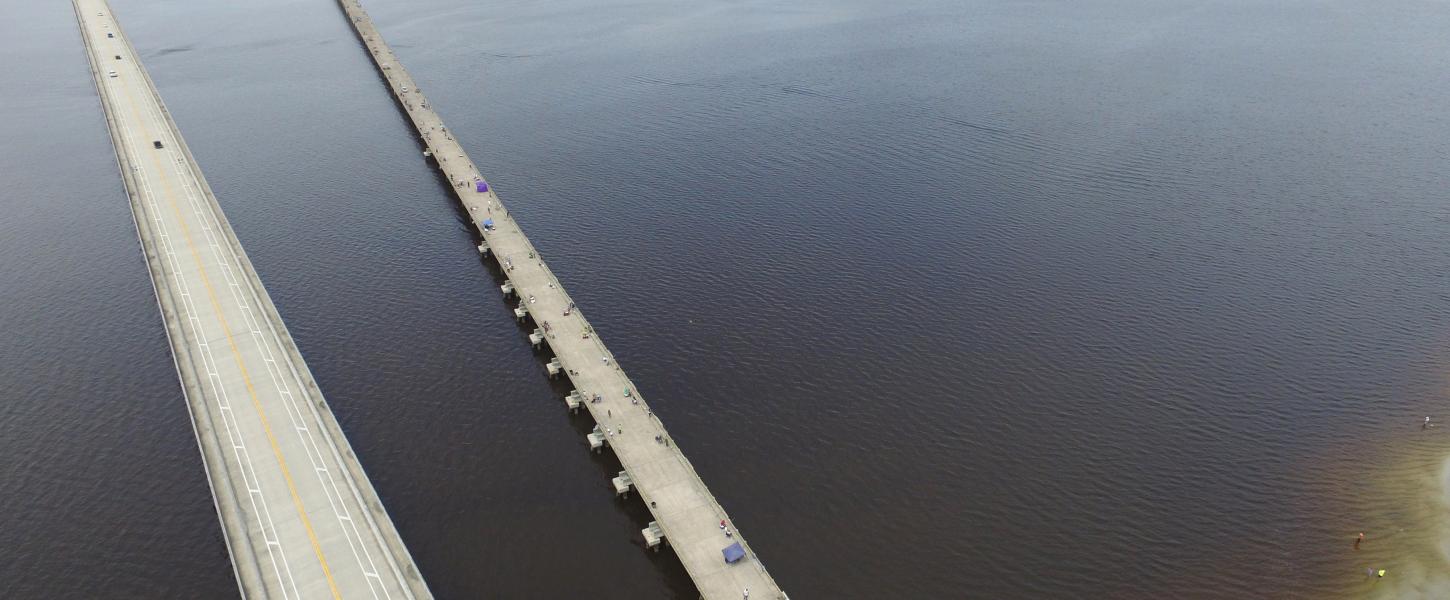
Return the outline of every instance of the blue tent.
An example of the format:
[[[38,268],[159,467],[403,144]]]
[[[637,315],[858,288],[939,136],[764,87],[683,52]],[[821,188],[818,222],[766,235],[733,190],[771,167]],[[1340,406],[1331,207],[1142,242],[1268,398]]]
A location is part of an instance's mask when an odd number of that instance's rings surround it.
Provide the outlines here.
[[[480,193],[488,191],[488,186],[486,182],[481,180],[476,182],[476,191]]]
[[[494,225],[492,218],[483,221],[483,227],[489,230],[493,229]]]
[[[739,561],[745,556],[745,552],[739,542],[735,542],[722,550],[726,563],[734,563]]]

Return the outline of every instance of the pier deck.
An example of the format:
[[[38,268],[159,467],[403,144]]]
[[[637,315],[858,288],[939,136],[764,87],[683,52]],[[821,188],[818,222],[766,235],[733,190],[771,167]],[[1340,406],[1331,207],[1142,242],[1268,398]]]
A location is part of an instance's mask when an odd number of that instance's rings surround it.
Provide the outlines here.
[[[783,593],[659,420],[607,349],[492,189],[480,192],[475,184],[482,176],[384,40],[357,0],[338,0],[341,7],[417,131],[422,136],[485,243],[513,285],[522,305],[538,324],[547,329],[546,341],[559,360],[566,375],[587,400],[600,394],[602,401],[581,402],[605,432],[606,443],[615,452],[636,492],[652,514],[667,543],[675,550],[704,599],[738,599],[748,588],[751,599],[785,598]],[[731,565],[723,561],[722,550],[735,541],[745,547],[745,558]],[[728,538],[719,523],[725,520],[735,536]],[[486,230],[484,223],[491,219],[495,227]]]
[[[105,0],[72,0],[150,274],[241,593],[254,598],[432,598],[332,414],[151,81]]]

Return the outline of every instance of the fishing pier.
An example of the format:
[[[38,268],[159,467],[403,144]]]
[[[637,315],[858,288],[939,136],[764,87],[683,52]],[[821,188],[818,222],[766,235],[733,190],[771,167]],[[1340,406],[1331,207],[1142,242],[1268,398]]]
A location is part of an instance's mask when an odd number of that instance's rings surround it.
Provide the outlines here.
[[[506,280],[501,287],[502,297],[517,302],[514,312],[520,323],[534,322],[532,344],[547,345],[556,357],[544,367],[551,377],[566,377],[575,389],[561,402],[560,410],[586,410],[597,426],[584,440],[593,451],[613,451],[624,469],[612,480],[617,495],[635,495],[648,509],[654,521],[639,524],[647,548],[668,544],[679,558],[704,599],[739,599],[748,589],[750,598],[777,599],[786,597],[738,529],[679,448],[660,419],[612,355],[493,189],[459,144],[454,131],[448,129],[418,85],[386,43],[358,0],[337,0],[395,98],[425,144],[424,158],[440,170],[469,217],[481,241],[477,251],[497,263]]]

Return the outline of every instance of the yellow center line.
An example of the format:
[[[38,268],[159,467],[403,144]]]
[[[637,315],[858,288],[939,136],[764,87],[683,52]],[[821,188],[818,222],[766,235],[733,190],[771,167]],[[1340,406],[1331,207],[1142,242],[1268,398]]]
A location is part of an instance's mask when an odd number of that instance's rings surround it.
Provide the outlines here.
[[[188,226],[175,200],[175,190],[168,178],[164,177],[164,170],[158,156],[152,153],[152,159],[156,166],[162,182],[166,189],[168,202],[181,226],[188,249],[200,271],[202,280],[210,301],[220,323],[253,405],[260,418],[272,450],[280,466],[291,496],[320,564],[334,599],[340,600],[341,596],[315,532],[303,504],[264,409],[260,402],[243,359],[233,338],[229,324],[223,312],[203,262],[195,246]],[[130,112],[141,126],[147,137],[151,137],[149,129],[138,113],[134,101],[134,94],[127,84],[126,89],[127,96],[134,102],[129,103]],[[140,65],[134,65],[139,76]]]

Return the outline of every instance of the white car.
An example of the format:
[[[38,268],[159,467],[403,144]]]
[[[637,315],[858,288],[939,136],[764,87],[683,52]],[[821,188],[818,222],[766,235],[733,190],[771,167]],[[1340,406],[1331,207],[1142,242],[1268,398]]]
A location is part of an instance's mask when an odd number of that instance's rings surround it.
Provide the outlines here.
[[[112,78],[114,78],[118,77],[117,72],[113,70],[112,70],[108,72],[108,76]]]

